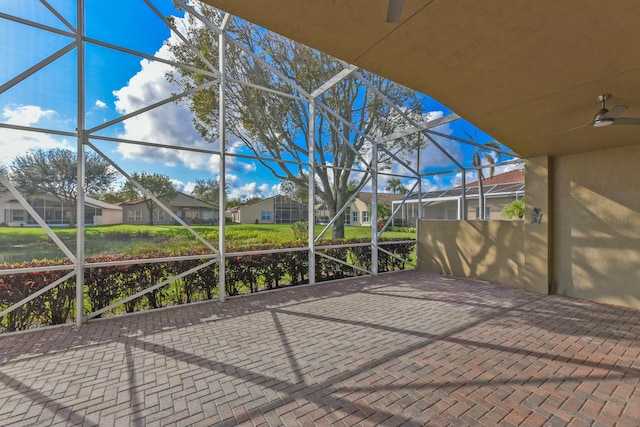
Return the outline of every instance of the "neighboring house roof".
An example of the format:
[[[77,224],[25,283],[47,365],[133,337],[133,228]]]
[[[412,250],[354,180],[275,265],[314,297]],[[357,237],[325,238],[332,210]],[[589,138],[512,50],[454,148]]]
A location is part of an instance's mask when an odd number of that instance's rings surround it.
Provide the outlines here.
[[[98,207],[104,209],[118,210],[122,210],[122,208],[123,207],[112,204],[101,201],[87,196],[85,196],[85,203],[95,207]]]
[[[196,198],[192,196],[179,192],[178,192],[177,196],[173,199],[170,205],[176,207],[195,207],[212,208],[217,205],[212,204]]]
[[[524,179],[524,169],[520,169],[498,174],[493,177],[483,180],[484,195],[488,196],[494,194],[515,193],[524,191],[525,184]],[[429,191],[422,194],[422,199],[432,199],[450,197],[460,197],[462,194],[462,186],[457,186],[450,189]],[[479,192],[478,183],[476,181],[466,184],[466,197],[477,197]],[[418,193],[412,193],[408,199],[418,200]]]
[[[262,203],[269,200],[273,199],[277,196],[271,196],[269,197],[257,200],[253,200],[249,202],[243,203],[236,207],[240,208],[253,205],[258,203]]]
[[[198,199],[192,196],[179,192],[178,191],[178,195],[167,205],[174,207],[197,207],[212,208],[216,206],[206,202]],[[142,198],[137,200],[131,200],[122,202],[121,205],[135,205],[140,204],[145,202]]]
[[[524,183],[525,179],[524,174],[524,169],[517,169],[483,179],[483,185],[505,184],[520,183]],[[478,187],[478,181],[474,181],[466,184],[467,187]]]
[[[385,193],[377,193],[378,203],[382,203],[390,207],[394,201],[398,201],[404,199],[405,195],[401,194]],[[357,197],[360,200],[369,206],[371,204],[372,196],[372,192],[360,192]]]

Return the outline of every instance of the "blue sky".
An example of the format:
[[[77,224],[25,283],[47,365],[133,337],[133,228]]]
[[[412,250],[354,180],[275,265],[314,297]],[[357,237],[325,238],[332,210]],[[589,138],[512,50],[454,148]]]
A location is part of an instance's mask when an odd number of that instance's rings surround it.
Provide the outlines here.
[[[86,125],[91,128],[163,99],[179,90],[166,80],[165,73],[172,69],[169,65],[87,43],[86,48]],[[77,125],[76,51],[72,50],[25,80],[0,94],[0,122],[73,132]],[[164,43],[172,35],[163,21],[141,0],[86,0],[87,37],[157,56],[168,57]],[[97,146],[127,172],[156,172],[168,175],[180,190],[189,191],[196,179],[216,178],[219,172],[217,156],[179,150],[166,150],[137,145],[96,142]],[[189,111],[184,105],[172,103],[100,131],[99,135],[183,146],[212,148],[194,129]],[[71,38],[0,18],[0,86],[71,42]],[[279,182],[255,160],[229,157],[227,161],[227,181],[230,187],[230,198],[265,197],[275,193]],[[75,149],[75,138],[47,134],[0,129],[1,162],[9,164],[14,156],[26,153],[29,149],[54,147]],[[0,11],[67,32],[65,24],[36,0],[2,1]],[[491,139],[462,120],[436,129],[441,132],[464,138],[467,131],[484,143]],[[72,26],[76,25],[75,0],[49,0],[51,4]],[[432,169],[454,169],[436,148],[430,145],[421,155],[431,165]],[[439,140],[454,156],[468,164],[473,150],[447,140]],[[461,180],[458,173],[430,179],[425,188],[446,187]],[[154,0],[153,5],[165,16],[183,17],[181,13],[173,9],[171,0]],[[434,117],[451,112],[428,97],[424,100]],[[233,151],[246,152],[232,141]],[[388,178],[383,176],[380,180],[383,188]],[[391,170],[401,172],[401,168],[394,166]]]

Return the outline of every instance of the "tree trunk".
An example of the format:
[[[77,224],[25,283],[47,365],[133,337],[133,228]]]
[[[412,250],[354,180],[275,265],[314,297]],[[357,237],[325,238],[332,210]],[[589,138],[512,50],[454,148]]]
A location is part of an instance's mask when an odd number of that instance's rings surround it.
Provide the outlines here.
[[[344,239],[345,235],[344,230],[344,215],[340,215],[333,224],[332,229],[332,239]]]
[[[150,200],[146,200],[145,203],[149,211],[149,220],[148,225],[154,225],[153,219],[154,207],[155,207],[153,202]]]
[[[333,222],[331,231],[332,235],[332,239],[344,239],[344,212]],[[338,208],[338,203],[334,201],[331,203],[326,203],[329,211],[330,220],[336,217],[336,213],[339,209]]]
[[[77,201],[76,203],[70,202],[70,211],[69,228],[73,228],[76,226],[77,212]]]

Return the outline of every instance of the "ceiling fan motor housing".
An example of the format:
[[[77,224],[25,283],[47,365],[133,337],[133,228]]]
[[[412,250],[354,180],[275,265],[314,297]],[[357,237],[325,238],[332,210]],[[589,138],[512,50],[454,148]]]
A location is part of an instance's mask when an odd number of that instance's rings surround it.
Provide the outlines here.
[[[609,110],[605,108],[601,108],[595,115],[593,121],[593,126],[596,127],[602,127],[607,126],[613,124],[614,120],[613,118],[604,118],[604,117],[609,111]]]

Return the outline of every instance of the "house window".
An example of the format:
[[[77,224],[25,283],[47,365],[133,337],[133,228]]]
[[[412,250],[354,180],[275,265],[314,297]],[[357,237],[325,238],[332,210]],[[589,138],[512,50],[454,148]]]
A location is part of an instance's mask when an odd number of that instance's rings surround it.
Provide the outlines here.
[[[351,221],[351,213],[350,208],[346,210],[344,214],[344,224],[346,225],[350,225]]]
[[[154,220],[161,221],[165,221],[166,219],[166,212],[163,210],[159,210],[157,211],[156,211],[154,216]]]
[[[270,211],[262,211],[261,214],[261,220],[264,221],[271,221],[272,217],[272,212]]]
[[[363,211],[362,214],[362,222],[364,223],[368,223],[370,222],[369,215],[368,211]]]
[[[11,215],[12,221],[24,221],[25,219],[25,211],[23,210],[11,210]]]
[[[142,211],[140,210],[130,210],[128,211],[127,212],[127,220],[130,221],[142,221]]]
[[[358,219],[359,215],[358,216],[358,211],[353,211],[352,214],[352,222],[354,223],[358,223]]]

